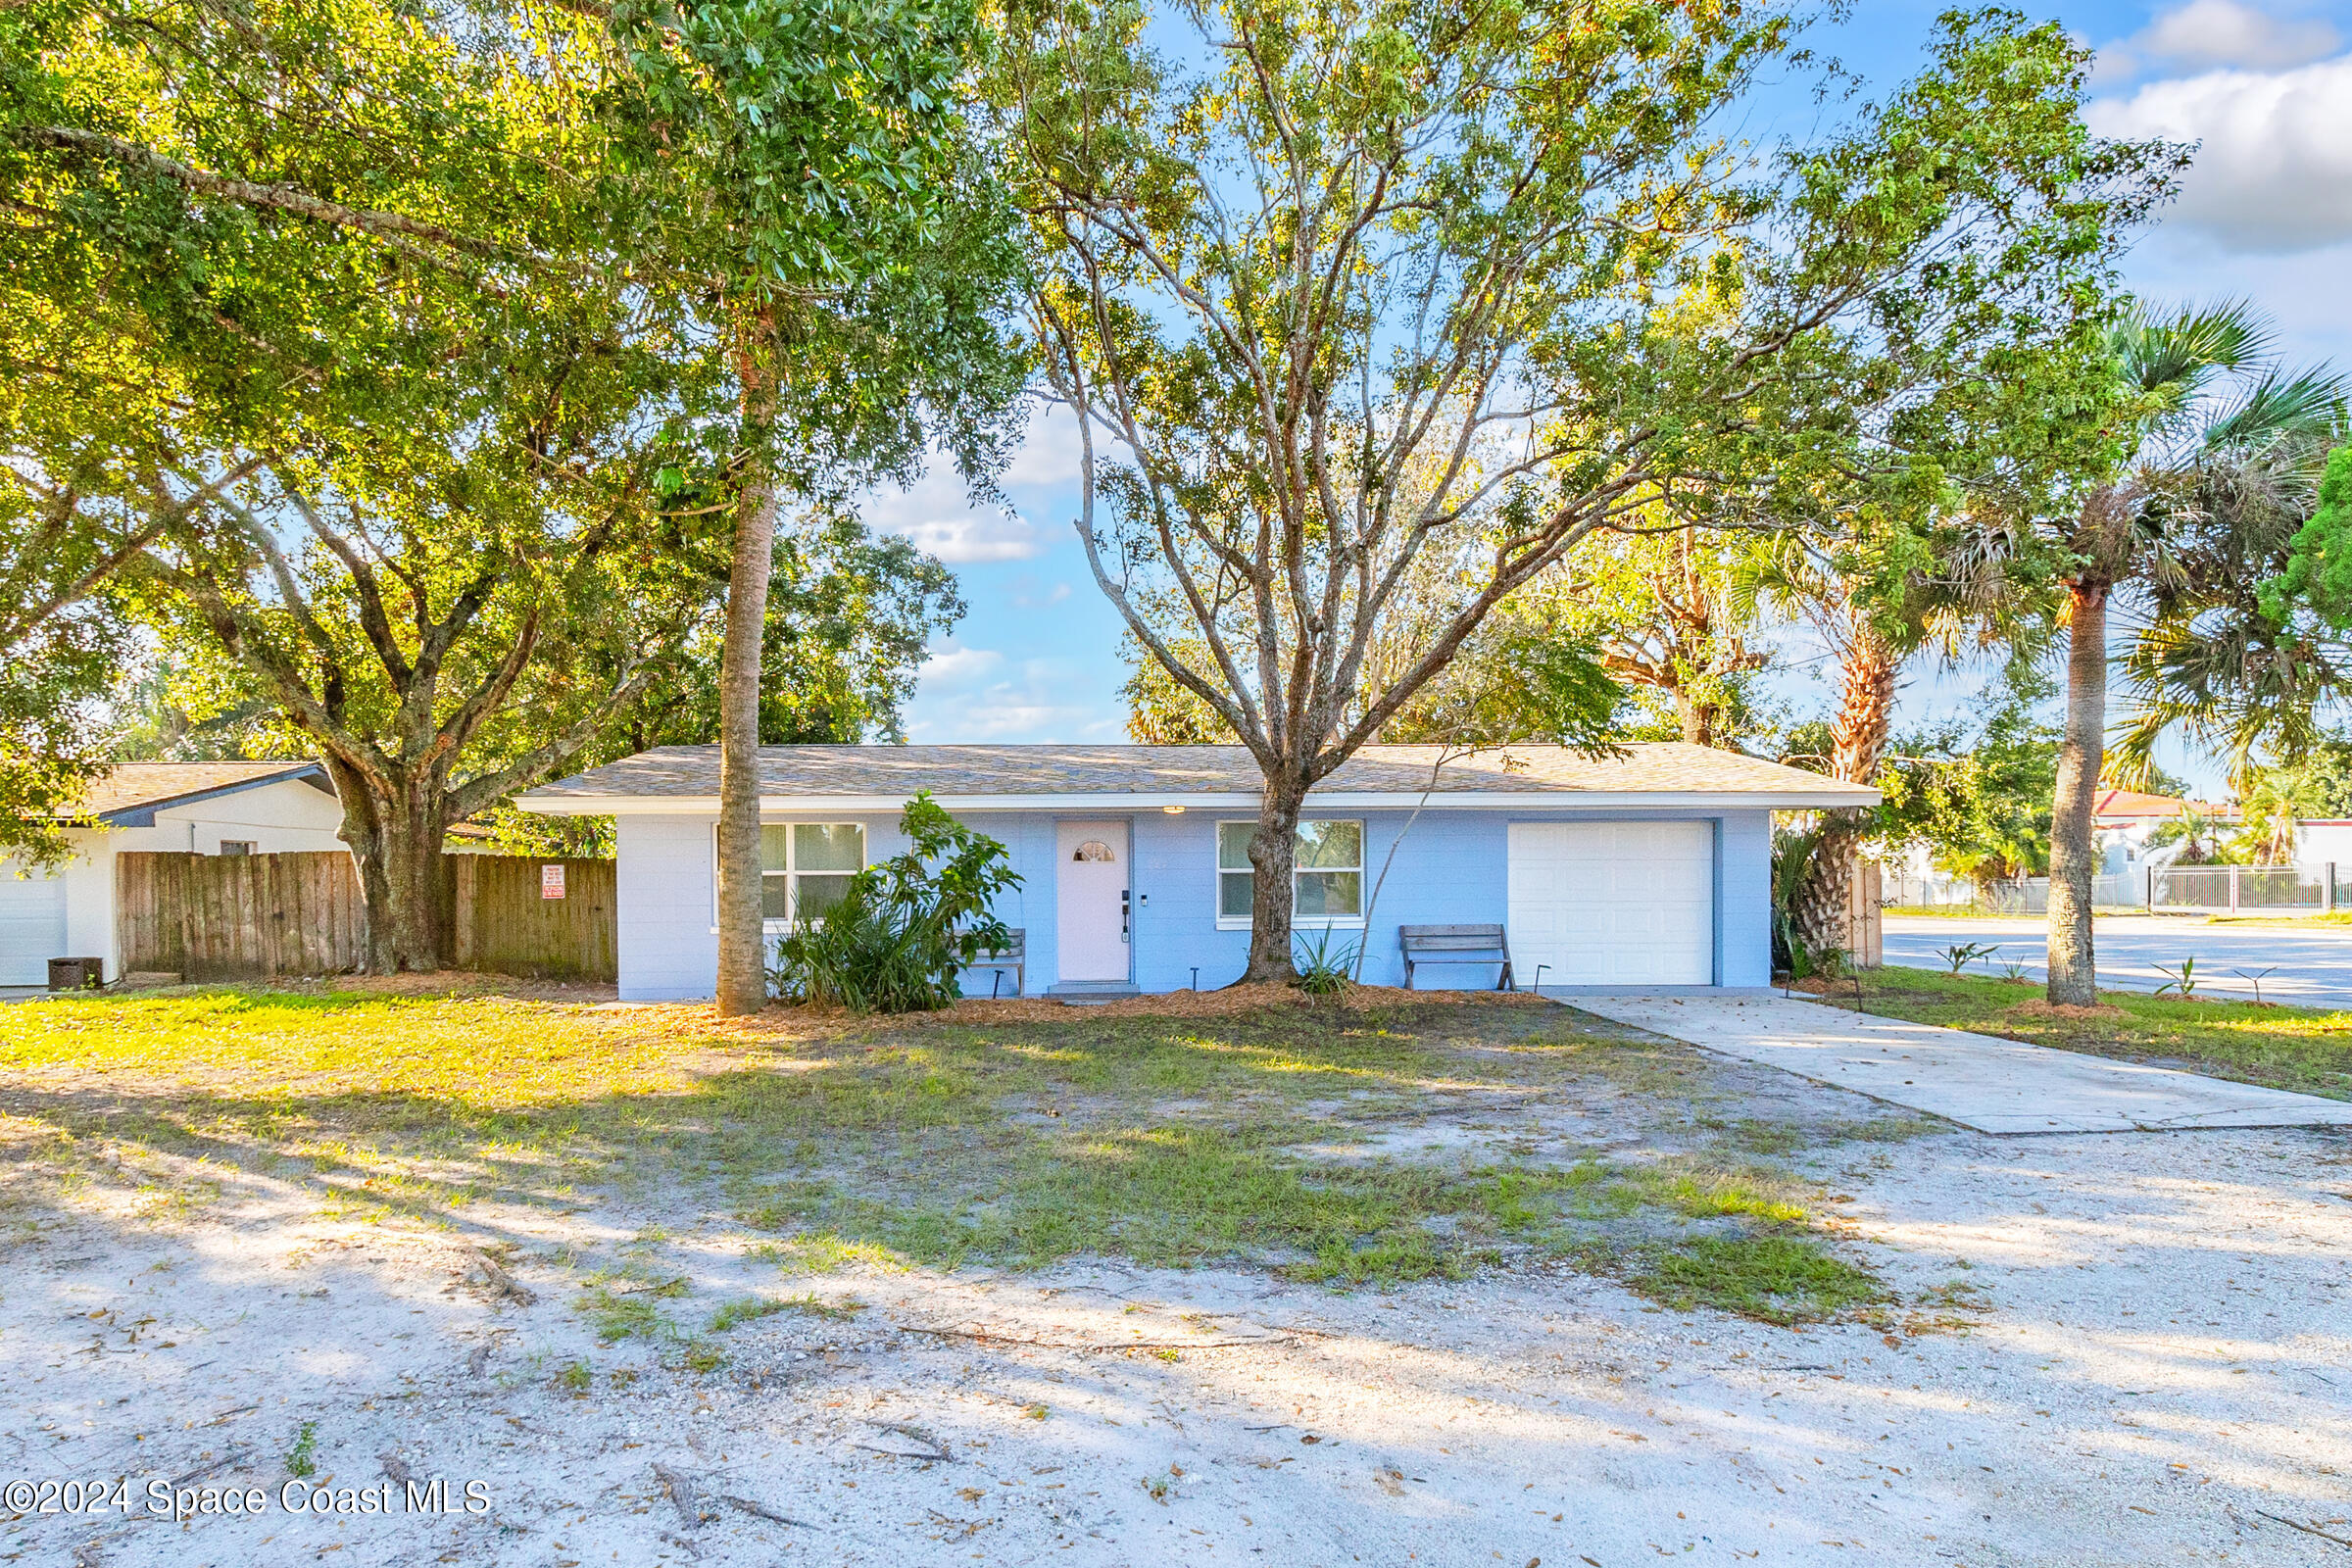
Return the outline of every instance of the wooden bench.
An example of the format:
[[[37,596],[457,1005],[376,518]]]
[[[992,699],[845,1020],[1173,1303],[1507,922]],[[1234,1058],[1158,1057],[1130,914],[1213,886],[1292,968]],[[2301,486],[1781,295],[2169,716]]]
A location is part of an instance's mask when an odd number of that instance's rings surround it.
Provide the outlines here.
[[[993,970],[991,999],[997,998],[1004,970],[1009,969],[1015,981],[1015,996],[1022,996],[1025,991],[1025,928],[1012,928],[1007,943],[1003,949],[981,953],[961,967],[966,970],[985,968]]]
[[[1450,924],[1443,925],[1402,925],[1397,929],[1403,957],[1405,989],[1412,990],[1415,968],[1421,964],[1500,964],[1499,976],[1494,990],[1516,990],[1504,927],[1500,924]]]

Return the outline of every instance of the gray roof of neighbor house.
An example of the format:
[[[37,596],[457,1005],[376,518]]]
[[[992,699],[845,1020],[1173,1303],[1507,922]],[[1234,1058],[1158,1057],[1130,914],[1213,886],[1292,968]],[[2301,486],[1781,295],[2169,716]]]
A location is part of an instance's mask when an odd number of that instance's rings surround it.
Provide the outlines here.
[[[91,784],[74,809],[58,813],[77,818],[87,817],[116,826],[153,826],[153,811],[284,781],[303,781],[331,795],[335,792],[321,763],[307,759],[251,761],[120,762]]]
[[[1052,745],[767,746],[760,750],[760,793],[764,804],[821,803],[837,808],[889,808],[925,789],[944,804],[1020,809],[1111,800],[1126,806],[1245,804],[1258,799],[1260,772],[1246,749],[1234,746]],[[1686,797],[1703,795],[1713,803],[1798,808],[1875,805],[1879,792],[1740,754],[1680,743],[1638,743],[1599,758],[1549,745],[1508,746],[1459,756],[1429,745],[1367,746],[1310,792],[1334,805],[1412,804],[1429,790],[1433,805],[1563,804],[1687,804]],[[719,750],[712,745],[659,748],[525,792],[516,802],[527,809],[575,815],[716,808]]]

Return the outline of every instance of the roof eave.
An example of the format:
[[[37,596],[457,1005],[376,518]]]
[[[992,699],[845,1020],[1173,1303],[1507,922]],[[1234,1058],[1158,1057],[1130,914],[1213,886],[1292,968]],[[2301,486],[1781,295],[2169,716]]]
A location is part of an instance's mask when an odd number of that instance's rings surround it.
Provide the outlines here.
[[[1873,789],[1832,786],[1819,789],[1782,791],[1705,790],[1641,791],[1569,790],[1497,792],[1443,791],[1425,797],[1422,792],[1315,791],[1307,803],[1322,809],[1555,809],[1688,808],[1798,810],[1866,808],[1879,804],[1881,794]],[[933,796],[939,806],[956,811],[1237,809],[1256,810],[1260,798],[1254,793],[1102,792]],[[716,815],[717,796],[596,795],[525,793],[513,803],[523,810],[550,815]],[[898,811],[906,804],[902,795],[762,796],[761,814]]]
[[[156,811],[175,808],[262,787],[286,782],[308,782],[332,796],[335,790],[322,765],[317,762],[289,764],[287,769],[205,789],[141,802],[83,816],[75,815],[72,820],[85,820],[101,825],[124,828],[154,826]]]

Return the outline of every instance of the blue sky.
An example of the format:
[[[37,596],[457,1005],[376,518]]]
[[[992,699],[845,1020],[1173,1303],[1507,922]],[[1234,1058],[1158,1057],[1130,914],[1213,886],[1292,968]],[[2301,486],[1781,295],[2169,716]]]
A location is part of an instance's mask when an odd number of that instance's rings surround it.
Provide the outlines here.
[[[2160,134],[2204,144],[2179,202],[2133,251],[2126,270],[2132,287],[2161,302],[2246,295],[2277,318],[2290,359],[2352,364],[2352,0],[2191,0],[2185,4],[2069,3],[2040,8],[2097,50],[2093,127],[2112,134]],[[965,621],[937,642],[906,718],[914,741],[1081,742],[1124,739],[1119,623],[1090,579],[1070,525],[1076,511],[1074,445],[1066,417],[1041,416],[1004,483],[1010,510],[973,506],[951,471],[870,499],[866,515],[877,528],[906,533],[955,567],[971,608]],[[1813,41],[1877,89],[1913,71],[1941,0],[1859,0],[1845,24],[1817,29]],[[1904,724],[1974,704],[1983,675],[1917,670],[1902,695]],[[1802,651],[1779,681],[1783,697],[1801,711],[1825,707],[1829,689]],[[1791,92],[1778,123],[1767,107],[1741,128],[1756,141],[1804,130],[1815,111]],[[2213,767],[2175,745],[2162,760],[2205,789],[2219,787]]]

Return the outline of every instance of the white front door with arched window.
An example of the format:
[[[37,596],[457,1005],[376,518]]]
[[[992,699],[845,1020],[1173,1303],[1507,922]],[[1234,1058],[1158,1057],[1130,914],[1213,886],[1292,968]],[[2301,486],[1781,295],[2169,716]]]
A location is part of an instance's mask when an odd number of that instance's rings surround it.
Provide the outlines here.
[[[1130,977],[1127,907],[1130,887],[1128,824],[1119,820],[1065,820],[1056,823],[1057,864],[1056,888],[1057,978],[1063,982],[1126,982]]]

